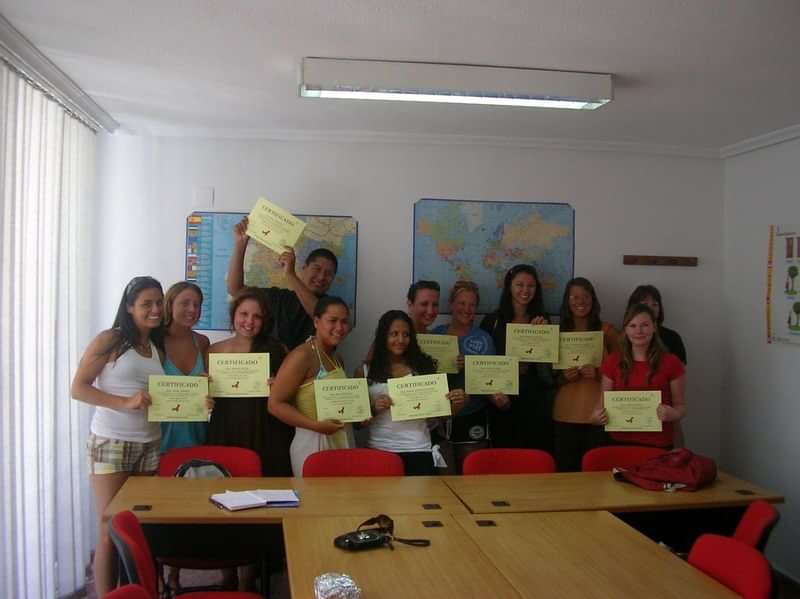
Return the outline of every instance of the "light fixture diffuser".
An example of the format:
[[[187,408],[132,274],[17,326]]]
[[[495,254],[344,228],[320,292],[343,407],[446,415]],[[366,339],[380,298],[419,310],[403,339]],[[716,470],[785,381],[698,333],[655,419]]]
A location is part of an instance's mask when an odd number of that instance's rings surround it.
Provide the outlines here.
[[[502,67],[324,58],[303,58],[301,97],[382,100],[554,108],[581,110],[592,110],[609,103],[614,96],[611,75],[603,74]]]

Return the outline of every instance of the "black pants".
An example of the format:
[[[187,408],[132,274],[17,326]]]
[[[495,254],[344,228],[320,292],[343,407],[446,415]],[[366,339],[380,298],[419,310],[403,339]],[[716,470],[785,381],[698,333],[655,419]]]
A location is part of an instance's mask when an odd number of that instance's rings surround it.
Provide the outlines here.
[[[576,472],[581,470],[581,463],[584,453],[596,447],[614,444],[605,432],[602,427],[589,424],[554,422],[555,442],[554,455],[559,472]]]
[[[436,474],[431,451],[420,451],[418,452],[397,452],[397,455],[402,459],[404,466],[406,476],[432,476]]]

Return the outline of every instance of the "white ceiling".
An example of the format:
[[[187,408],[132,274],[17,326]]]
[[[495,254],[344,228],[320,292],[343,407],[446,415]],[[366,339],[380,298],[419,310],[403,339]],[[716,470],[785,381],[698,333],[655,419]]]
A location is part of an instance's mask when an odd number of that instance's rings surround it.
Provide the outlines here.
[[[135,131],[189,131],[252,136],[270,132],[486,136],[509,138],[618,142],[714,151],[743,140],[800,123],[800,3],[796,0],[289,0],[0,0],[0,12],[123,125]],[[448,62],[613,73],[616,99],[601,110],[584,112],[531,109],[303,99],[298,97],[299,68],[302,56]]]

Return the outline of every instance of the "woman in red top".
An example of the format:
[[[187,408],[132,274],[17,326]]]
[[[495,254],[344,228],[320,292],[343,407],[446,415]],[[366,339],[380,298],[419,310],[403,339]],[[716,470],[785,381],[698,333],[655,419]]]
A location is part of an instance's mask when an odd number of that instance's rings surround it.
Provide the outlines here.
[[[673,423],[682,419],[686,412],[684,393],[685,383],[685,371],[683,363],[673,354],[667,352],[658,336],[655,316],[650,308],[643,304],[636,304],[627,310],[624,320],[624,336],[621,351],[610,355],[601,365],[602,391],[621,390],[661,390],[661,403],[657,410],[657,415],[662,424],[662,432],[615,432],[610,434],[615,441],[626,444],[635,444],[671,448],[673,444]],[[602,394],[592,417],[593,423],[604,425],[608,423],[608,416],[602,402]]]

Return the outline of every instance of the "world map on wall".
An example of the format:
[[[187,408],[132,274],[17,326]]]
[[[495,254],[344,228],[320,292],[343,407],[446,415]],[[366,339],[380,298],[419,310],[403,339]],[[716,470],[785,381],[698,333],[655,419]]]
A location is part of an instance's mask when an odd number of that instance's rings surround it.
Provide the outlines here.
[[[201,330],[229,330],[228,300],[225,278],[233,248],[233,228],[247,213],[193,212],[187,219],[186,279],[198,283],[204,294],[203,312],[197,328]],[[321,247],[331,250],[338,259],[338,269],[336,277],[328,293],[342,297],[351,310],[351,321],[355,321],[356,296],[357,221],[349,216],[325,216],[295,215],[307,224],[296,245],[297,269],[301,268],[310,252]],[[245,285],[260,287],[286,287],[286,280],[278,261],[278,255],[264,246],[251,239],[248,245],[244,263]]]
[[[447,290],[459,279],[471,280],[479,286],[481,294],[478,312],[487,313],[497,309],[506,271],[517,264],[524,263],[535,265],[544,291],[545,310],[551,314],[558,314],[564,287],[574,273],[574,210],[566,203],[531,203],[420,199],[414,206],[413,280],[435,280],[443,287],[442,312],[446,312]]]

